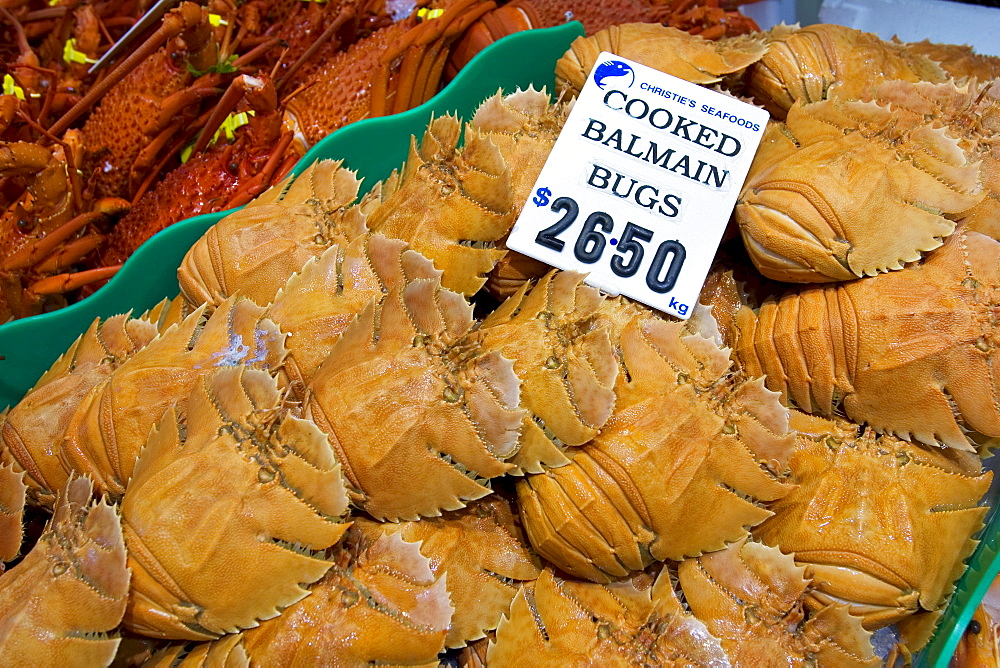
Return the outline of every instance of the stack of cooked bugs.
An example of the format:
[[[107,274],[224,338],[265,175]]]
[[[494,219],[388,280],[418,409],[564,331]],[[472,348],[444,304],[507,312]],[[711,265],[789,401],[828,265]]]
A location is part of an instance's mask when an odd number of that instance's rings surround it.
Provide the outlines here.
[[[206,0],[205,4],[162,0],[155,5],[177,5],[144,32],[138,29],[151,3],[128,0],[17,0],[0,4],[0,59],[4,86],[0,98],[0,323],[54,309],[101,286],[146,239],[179,220],[242,205],[282,178],[310,146],[347,123],[406,110],[424,102],[489,42],[515,31],[561,24],[573,15],[593,32],[615,21],[663,21],[712,38],[755,30],[753,22],[715,0],[653,3],[642,0],[603,3],[521,0],[500,6],[492,0],[336,0],[317,2],[294,0]],[[118,40],[142,36],[117,57]]]
[[[712,42],[663,26],[626,25],[577,41],[557,66],[561,102],[533,89],[487,99],[464,127],[454,116],[434,118],[399,170],[363,194],[355,175],[334,161],[317,162],[218,222],[191,248],[178,270],[182,295],[147,312],[97,320],[0,422],[0,560],[27,553],[0,578],[0,655],[19,663],[102,665],[439,665],[879,665],[871,635],[892,628],[896,658],[921,649],[933,632],[988,510],[981,502],[992,478],[980,462],[999,436],[1000,243],[996,239],[1000,121],[996,61],[931,45],[900,45],[839,26],[790,27]],[[691,319],[678,321],[507,251],[503,243],[597,53],[605,49],[764,105],[774,115],[733,216],[738,238],[727,244]],[[20,537],[25,502],[30,516],[53,513],[33,545]]]

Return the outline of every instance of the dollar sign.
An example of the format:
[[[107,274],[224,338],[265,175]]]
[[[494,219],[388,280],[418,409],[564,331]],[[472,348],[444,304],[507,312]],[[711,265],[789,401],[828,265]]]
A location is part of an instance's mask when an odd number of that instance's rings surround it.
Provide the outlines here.
[[[553,193],[549,189],[545,187],[541,187],[536,191],[537,195],[532,199],[533,203],[537,206],[546,206],[549,202],[549,196]]]

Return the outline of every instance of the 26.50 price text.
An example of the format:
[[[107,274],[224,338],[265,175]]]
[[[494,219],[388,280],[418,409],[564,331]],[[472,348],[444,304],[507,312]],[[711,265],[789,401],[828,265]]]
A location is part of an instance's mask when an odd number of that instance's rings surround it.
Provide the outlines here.
[[[595,211],[586,217],[573,245],[574,256],[580,263],[593,264],[601,260],[609,245],[614,247],[610,262],[610,269],[617,276],[628,279],[638,274],[647,256],[646,244],[652,241],[654,234],[652,230],[630,222],[626,223],[620,234],[616,236],[616,225],[611,215],[601,211]],[[673,289],[686,257],[686,248],[678,240],[665,240],[657,246],[645,270],[645,283],[651,291],[662,294]],[[557,252],[562,252],[567,244],[560,236],[575,224],[580,214],[578,203],[573,198],[563,196],[552,200],[550,211],[563,214],[555,223],[538,232],[534,243]],[[547,187],[538,188],[532,200],[536,206],[546,206],[552,193]]]

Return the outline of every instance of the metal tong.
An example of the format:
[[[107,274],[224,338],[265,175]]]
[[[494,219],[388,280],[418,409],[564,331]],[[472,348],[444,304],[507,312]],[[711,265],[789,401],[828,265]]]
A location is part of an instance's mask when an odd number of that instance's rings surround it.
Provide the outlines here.
[[[126,49],[130,43],[145,31],[149,27],[158,21],[171,9],[181,1],[179,0],[157,0],[153,6],[116,42],[89,68],[88,73],[93,73],[105,65]]]

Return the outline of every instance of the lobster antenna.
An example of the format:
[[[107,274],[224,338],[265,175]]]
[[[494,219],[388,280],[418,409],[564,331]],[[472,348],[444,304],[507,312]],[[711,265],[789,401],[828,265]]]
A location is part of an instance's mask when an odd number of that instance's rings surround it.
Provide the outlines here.
[[[276,88],[279,92],[285,83],[291,79],[301,66],[311,58],[319,48],[333,36],[336,31],[350,19],[355,16],[355,9],[349,6],[342,9],[337,17],[324,31],[308,48],[280,79],[275,82]]]
[[[270,73],[269,72],[269,76],[273,81],[277,74],[278,70],[283,63],[285,57],[289,51],[290,47],[286,46],[282,51],[275,63]]]
[[[97,60],[88,70],[88,74],[92,74],[102,67],[121,52],[147,28],[166,14],[171,7],[176,4],[177,0],[158,0],[135,24]]]

